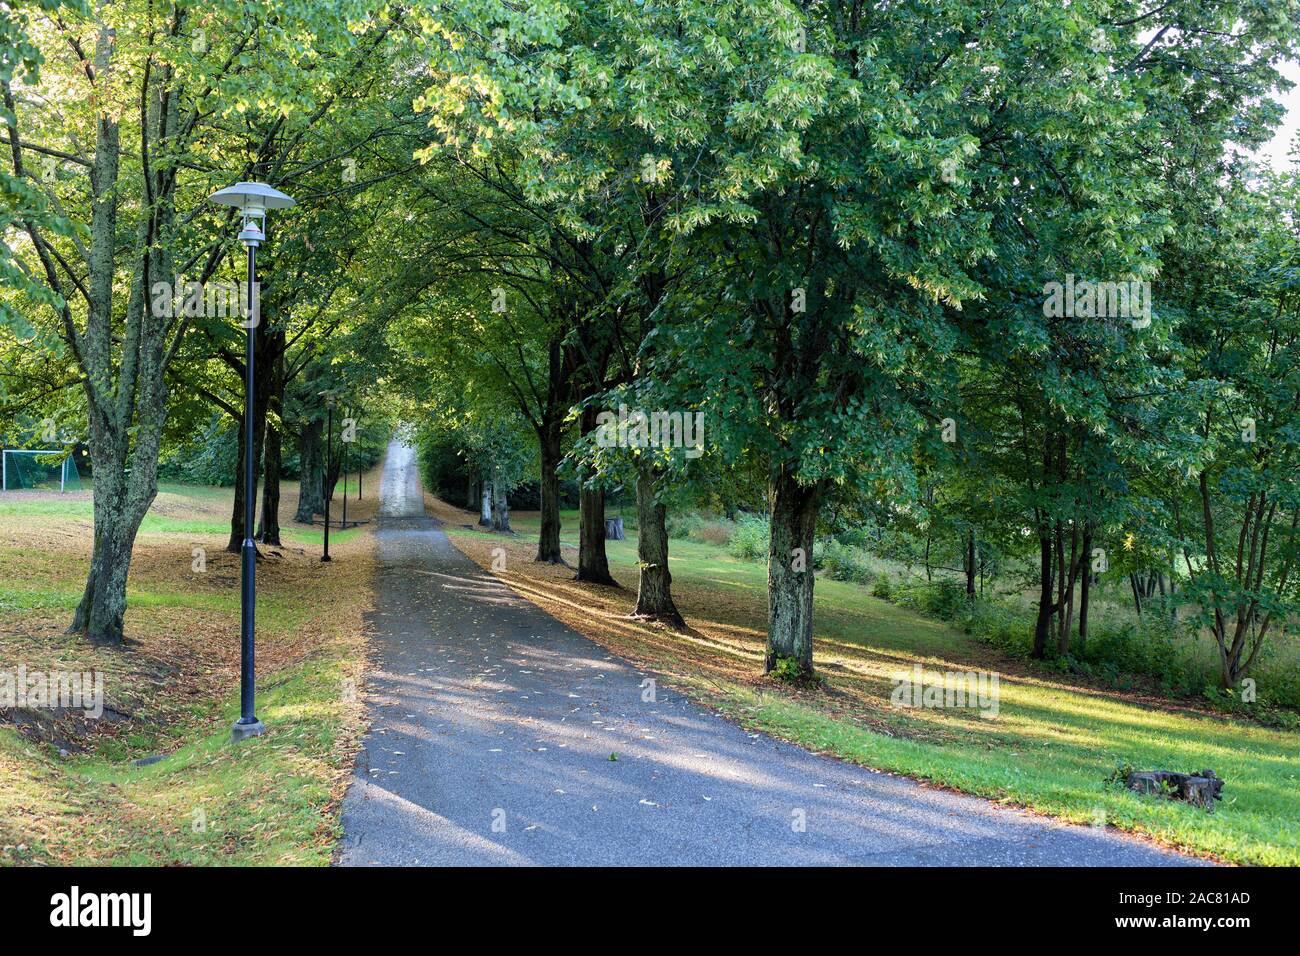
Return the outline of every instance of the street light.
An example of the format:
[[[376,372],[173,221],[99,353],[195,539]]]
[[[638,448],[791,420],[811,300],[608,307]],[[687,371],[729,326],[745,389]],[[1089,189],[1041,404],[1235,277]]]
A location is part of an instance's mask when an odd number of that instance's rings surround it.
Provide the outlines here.
[[[260,319],[259,301],[256,289],[256,248],[266,238],[261,225],[267,210],[291,207],[296,202],[285,194],[267,185],[253,182],[240,182],[210,195],[210,202],[240,209],[242,223],[238,238],[247,249],[248,313],[243,323],[246,329],[246,385],[244,426],[245,448],[245,492],[244,537],[241,552],[241,716],[232,727],[232,740],[239,741],[265,732],[264,724],[255,716],[254,611],[255,606],[254,479],[254,334]]]

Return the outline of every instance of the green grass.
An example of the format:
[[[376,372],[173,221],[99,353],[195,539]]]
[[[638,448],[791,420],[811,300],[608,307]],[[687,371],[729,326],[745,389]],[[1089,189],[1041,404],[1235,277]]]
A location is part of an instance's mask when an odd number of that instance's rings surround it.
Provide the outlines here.
[[[865,766],[897,772],[1082,823],[1100,822],[1153,836],[1165,842],[1241,863],[1296,866],[1300,861],[1300,757],[1293,735],[1100,699],[1076,691],[1002,683],[1000,714],[985,733],[962,733],[943,743],[885,735],[829,716],[801,702],[741,687],[728,688],[729,711],[743,722],[816,750],[829,752]],[[1150,769],[1196,770],[1208,765],[1227,781],[1223,801],[1212,815],[1184,804],[1135,794],[1104,783],[1104,777],[1120,762]]]
[[[1070,684],[1068,678],[1033,669],[942,623],[871,596],[866,586],[817,578],[815,628],[818,667],[832,679],[833,695],[794,695],[773,685],[698,679],[666,657],[658,662],[675,681],[750,727],[871,767],[900,773],[1081,823],[1104,823],[1237,863],[1300,866],[1300,735],[1112,691]],[[674,539],[670,544],[670,564],[679,600],[697,609],[687,622],[704,627],[701,617],[715,607],[742,607],[726,621],[762,632],[766,609],[764,564],[733,559],[721,546]],[[972,711],[907,709],[890,706],[891,675],[916,665],[935,671],[981,668],[1001,671],[999,714],[990,720]],[[1211,767],[1226,781],[1223,800],[1213,815],[1177,802],[1141,796],[1107,785],[1106,778],[1120,762],[1142,769],[1197,770]],[[612,572],[629,589],[637,582],[635,531],[626,541],[606,543]],[[531,514],[511,521],[524,539],[536,539],[537,520]],[[576,517],[564,515],[562,540],[576,547]],[[847,686],[857,698],[858,709],[845,716],[840,698]],[[449,527],[455,536],[483,534]]]
[[[0,727],[0,864],[73,862],[118,865],[327,865],[339,835],[336,790],[351,764],[347,742],[358,726],[358,705],[345,692],[359,678],[361,649],[356,633],[327,612],[327,584],[312,584],[311,557],[291,554],[271,561],[258,603],[258,629],[263,651],[281,646],[295,663],[258,674],[258,714],[270,728],[266,736],[230,746],[230,726],[238,715],[237,685],[207,676],[209,641],[218,640],[229,653],[238,627],[240,596],[230,555],[222,575],[195,586],[189,570],[189,550],[196,537],[225,541],[230,489],[166,485],[158,502],[175,516],[150,514],[142,525],[136,556],[153,553],[152,569],[133,573],[128,591],[128,629],[145,640],[135,648],[99,651],[61,632],[82,593],[91,502],[85,497],[52,499],[0,496],[0,527],[38,541],[48,522],[50,547],[0,545],[0,564],[10,571],[0,581],[0,615],[19,615],[24,627],[0,631],[0,661],[104,672],[109,705],[132,713],[131,723],[78,736],[73,754],[61,757],[55,744],[33,741],[8,725]],[[339,563],[338,587],[356,592],[369,563]],[[309,548],[321,534],[285,527],[286,544]],[[168,641],[157,656],[148,638],[160,622]],[[133,758],[165,754],[157,764],[135,768]],[[281,567],[297,578],[276,586]],[[351,530],[331,537],[347,541],[365,532]]]
[[[282,538],[288,544],[319,548],[323,548],[324,528],[318,528],[295,527],[291,529],[282,528]],[[332,545],[344,543],[367,533],[368,524],[343,530],[335,527],[332,522],[330,530],[330,541]],[[339,519],[338,515],[332,515],[331,520],[336,523]]]
[[[75,835],[56,833],[58,843],[71,842],[81,861],[107,865],[327,865],[340,832],[337,815],[328,812],[332,798],[329,777],[341,769],[339,744],[347,706],[340,691],[350,666],[338,645],[280,673],[260,687],[258,713],[271,730],[265,735],[232,748],[229,727],[239,715],[235,699],[196,713],[193,719],[169,728],[170,745],[183,741],[159,763],[137,768],[128,761],[138,748],[60,759],[50,747],[29,742],[9,728],[0,728],[0,768],[11,762],[23,764],[24,773],[10,775],[17,789],[0,797],[0,818],[8,800],[41,806],[51,818],[76,816],[96,822],[84,828],[85,846],[77,847]],[[2,862],[53,862],[61,853],[34,832],[7,833],[0,827],[6,843],[25,845],[23,852]],[[168,740],[153,737],[146,748],[171,749]]]

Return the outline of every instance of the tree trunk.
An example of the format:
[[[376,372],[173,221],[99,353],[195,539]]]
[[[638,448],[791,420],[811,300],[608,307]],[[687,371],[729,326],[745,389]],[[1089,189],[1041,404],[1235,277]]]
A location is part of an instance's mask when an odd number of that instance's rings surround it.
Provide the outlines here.
[[[261,515],[257,537],[267,545],[281,546],[279,517],[280,485],[280,475],[282,452],[281,438],[279,430],[275,425],[268,423],[263,458],[263,470],[264,474]]]
[[[1078,574],[1084,559],[1079,553],[1079,531],[1077,522],[1071,520],[1071,543],[1068,568],[1068,575],[1059,611],[1058,653],[1062,656],[1068,655],[1073,618],[1074,592]]]
[[[673,600],[671,593],[671,575],[668,562],[669,543],[666,528],[666,505],[656,499],[656,481],[648,469],[639,476],[636,487],[636,497],[638,520],[638,551],[639,573],[637,602],[632,615],[635,618],[657,620],[679,629],[684,628],[685,624]]]
[[[82,598],[75,612],[71,630],[84,633],[93,644],[120,644],[124,639],[124,618],[126,607],[126,588],[134,540],[141,520],[124,514],[104,522],[95,541],[91,569]]]
[[[241,420],[238,434],[239,446],[236,467],[234,504],[232,513],[230,537],[227,544],[226,551],[237,554],[241,552],[244,538],[245,464],[245,449],[244,426]],[[260,468],[264,439],[265,415],[259,415],[255,407],[254,412],[254,446],[253,493],[255,500],[259,486]]]
[[[269,327],[263,312],[262,320],[254,331],[254,373],[255,379],[253,393],[253,494],[255,503],[260,478],[267,423],[267,412],[271,389],[272,370],[268,368],[267,358],[271,353]],[[245,472],[246,462],[244,456],[245,440],[243,428],[247,424],[241,420],[241,429],[239,435],[239,453],[235,478],[235,492],[231,523],[231,532],[226,551],[240,554],[245,534],[244,524]]]
[[[580,524],[579,563],[576,580],[609,585],[619,587],[618,582],[613,579],[609,569],[605,546],[604,501],[604,490],[600,488],[588,488],[584,482],[580,492]],[[583,409],[581,421],[584,435],[595,429],[597,412],[593,406]]]
[[[279,520],[280,487],[282,460],[282,424],[284,384],[283,348],[277,348],[278,357],[274,364],[268,408],[263,466],[264,470],[261,520],[258,537],[267,545],[281,546],[281,532]],[[282,345],[283,333],[277,333],[277,347]]]
[[[481,503],[480,518],[478,522],[479,526],[492,527],[492,507],[493,491],[491,483],[485,479],[481,486]]]
[[[1040,591],[1031,657],[1042,660],[1046,655],[1047,640],[1055,608],[1053,601],[1053,542],[1051,533],[1044,522],[1039,529],[1040,549]]]
[[[1143,608],[1142,603],[1141,587],[1139,583],[1138,576],[1135,572],[1130,572],[1129,577],[1130,586],[1134,597],[1136,613],[1141,616]]]
[[[618,582],[613,579],[609,569],[605,546],[604,489],[591,489],[584,487],[580,492],[579,562],[576,579],[619,587]]]
[[[491,523],[493,531],[503,533],[511,533],[507,495],[503,482],[498,480],[493,482],[494,502]]]
[[[143,508],[131,504],[125,465],[126,454],[113,454],[122,449],[114,448],[106,455],[104,445],[115,446],[116,442],[97,443],[92,436],[92,448],[100,451],[95,477],[93,504],[94,523],[92,559],[82,597],[75,611],[69,632],[84,633],[93,644],[121,644],[124,639],[124,618],[126,607],[126,588],[134,542],[140,523],[154,494],[149,493]]]
[[[302,424],[299,437],[300,474],[299,479],[299,501],[294,520],[301,523],[312,524],[315,514],[323,512],[322,477],[322,462],[320,437],[322,429],[320,421],[313,418]]]
[[[538,432],[540,455],[540,494],[541,524],[536,561],[556,564],[563,563],[560,540],[559,476],[558,471],[561,456],[561,425],[558,419],[551,421],[546,421]]]
[[[768,566],[769,619],[764,673],[770,673],[780,660],[793,661],[797,678],[810,678],[813,674],[813,614],[814,574],[810,563],[818,510],[819,487],[800,485],[787,468],[782,468],[774,478],[772,488],[772,508]]]
[[[1053,599],[1053,536],[1049,516],[1036,507],[1037,530],[1040,544],[1040,589],[1031,656],[1034,660],[1046,658],[1046,648],[1052,619],[1056,609]],[[1045,485],[1053,474],[1053,459],[1054,441],[1050,430],[1045,430],[1043,450],[1043,479]]]
[[[85,586],[69,630],[82,633],[94,644],[120,644],[125,640],[124,619],[127,602],[126,591],[134,543],[140,524],[156,496],[158,459],[167,413],[167,390],[163,376],[163,341],[138,279],[133,285],[126,309],[131,318],[125,337],[135,343],[128,346],[121,375],[136,381],[133,405],[110,402],[90,376],[82,383],[88,397],[89,443],[94,474],[92,559]],[[157,249],[145,252],[155,276],[171,276],[169,259]],[[95,346],[101,357],[108,354],[109,342],[101,340]],[[111,276],[95,279],[111,285]],[[102,291],[103,301],[108,302],[108,291]]]
[[[324,455],[325,469],[323,477],[322,512],[326,498],[332,503],[337,485],[342,471],[343,456],[341,446],[343,442],[333,442],[331,434],[325,434],[325,440],[327,445]],[[339,427],[336,418],[335,427]]]
[[[1061,635],[1064,631],[1065,603],[1065,589],[1066,567],[1064,553],[1064,535],[1062,522],[1058,519],[1055,524],[1054,535],[1056,586],[1056,605],[1058,612],[1056,621],[1058,652]]]
[[[1088,619],[1090,588],[1094,571],[1091,564],[1093,535],[1091,523],[1085,523],[1083,539],[1081,560],[1085,563],[1085,567],[1081,586],[1079,616],[1079,650],[1081,659],[1086,652],[1086,645],[1088,633]]]
[[[471,476],[467,478],[466,490],[465,509],[471,511],[478,507],[479,499],[478,482]]]
[[[976,596],[976,544],[974,527],[968,531],[965,551],[966,557],[965,565],[966,587],[966,598],[972,602]]]

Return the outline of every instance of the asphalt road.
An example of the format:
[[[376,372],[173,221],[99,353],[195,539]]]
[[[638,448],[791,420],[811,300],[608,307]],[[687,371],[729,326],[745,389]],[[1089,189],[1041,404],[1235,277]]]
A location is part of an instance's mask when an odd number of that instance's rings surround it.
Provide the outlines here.
[[[650,697],[647,675],[561,624],[519,597],[457,551],[424,513],[412,448],[396,441],[390,446],[381,489],[377,606],[372,618],[377,654],[366,697],[372,720],[343,809],[342,865],[944,865],[1163,866],[1197,862],[1101,828],[1071,826],[849,765],[738,727],[659,686]]]

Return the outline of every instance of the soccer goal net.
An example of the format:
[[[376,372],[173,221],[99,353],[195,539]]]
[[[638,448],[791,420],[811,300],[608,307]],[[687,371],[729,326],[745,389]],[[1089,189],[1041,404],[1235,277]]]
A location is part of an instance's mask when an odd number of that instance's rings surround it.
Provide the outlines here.
[[[26,450],[4,449],[0,457],[2,464],[0,471],[0,490],[26,490],[71,491],[80,490],[81,482],[74,460],[68,452],[60,450]]]

